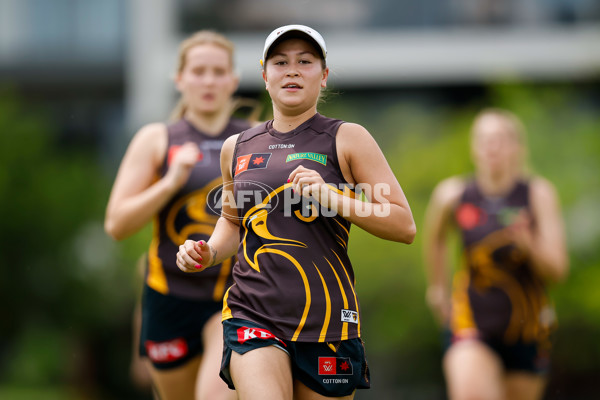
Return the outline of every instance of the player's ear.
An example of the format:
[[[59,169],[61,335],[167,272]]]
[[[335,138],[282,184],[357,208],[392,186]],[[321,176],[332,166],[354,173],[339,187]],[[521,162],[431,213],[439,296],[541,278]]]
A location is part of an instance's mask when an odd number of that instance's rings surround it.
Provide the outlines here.
[[[328,75],[329,73],[329,69],[328,67],[323,70],[323,77],[321,81],[321,87],[324,88],[327,86]]]
[[[182,77],[180,72],[179,72],[173,77],[176,89],[180,92],[182,92]]]
[[[268,80],[265,68],[263,68],[262,71],[262,76],[265,83],[265,88],[268,89]]]

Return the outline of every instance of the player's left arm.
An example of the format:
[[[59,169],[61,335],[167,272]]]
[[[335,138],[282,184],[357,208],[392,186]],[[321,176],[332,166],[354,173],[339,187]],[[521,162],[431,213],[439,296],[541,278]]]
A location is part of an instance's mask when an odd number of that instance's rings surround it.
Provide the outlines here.
[[[569,264],[566,242],[564,224],[562,218],[558,196],[554,187],[548,180],[538,177],[531,180],[530,193],[530,199],[534,222],[532,232],[527,248],[534,269],[539,275],[548,280],[556,282],[564,280],[568,274]]]
[[[401,187],[378,144],[367,130],[360,125],[352,123],[345,123],[340,126],[336,139],[337,152],[341,170],[347,181],[360,186],[368,200],[367,202],[334,193],[330,204],[345,218],[373,235],[386,239],[406,243],[412,243],[416,234],[416,227],[409,204]]]

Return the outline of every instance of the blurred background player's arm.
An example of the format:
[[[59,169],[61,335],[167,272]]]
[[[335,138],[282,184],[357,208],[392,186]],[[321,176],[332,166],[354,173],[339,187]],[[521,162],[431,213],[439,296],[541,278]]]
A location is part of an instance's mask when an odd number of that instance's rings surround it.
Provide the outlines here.
[[[511,226],[512,234],[518,246],[529,255],[532,267],[539,276],[551,282],[559,282],[564,280],[568,274],[569,266],[564,227],[558,197],[554,186],[546,179],[536,177],[531,181],[530,197],[534,223],[525,215],[521,215],[517,222]]]
[[[105,221],[105,230],[113,238],[119,240],[126,238],[138,231],[159,212],[188,179],[192,169],[198,158],[199,150],[195,144],[189,143],[182,146],[175,154],[164,177],[157,179],[160,168],[164,160],[167,144],[167,137],[166,126],[160,123],[148,124],[137,132],[132,140],[122,161],[114,183],[106,210]]]
[[[453,177],[440,182],[434,190],[426,211],[424,229],[424,258],[428,285],[426,293],[426,301],[439,323],[444,324],[448,320],[450,304],[450,285],[449,280],[451,267],[448,263],[447,234],[451,223],[454,209],[464,188],[464,182],[459,178]]]

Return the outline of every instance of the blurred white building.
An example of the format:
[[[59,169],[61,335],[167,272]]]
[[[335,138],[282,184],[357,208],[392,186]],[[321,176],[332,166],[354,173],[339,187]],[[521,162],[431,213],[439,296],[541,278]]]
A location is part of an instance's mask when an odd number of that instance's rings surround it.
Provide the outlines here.
[[[262,90],[259,61],[265,36],[275,27],[290,23],[300,23],[312,26],[323,34],[328,44],[328,63],[331,69],[330,83],[333,87],[347,89],[376,88],[387,89],[408,86],[478,84],[511,77],[526,80],[559,80],[586,79],[597,75],[600,70],[600,3],[593,0],[528,0],[516,1],[494,0],[425,0],[418,2],[407,0],[301,0],[291,1],[269,0],[131,0],[131,12],[137,22],[130,36],[131,49],[145,49],[143,53],[129,52],[130,120],[136,125],[154,115],[161,115],[171,102],[167,93],[172,92],[172,84],[164,79],[165,71],[172,71],[178,42],[187,34],[199,29],[212,28],[226,33],[236,43],[237,57],[236,63],[241,75],[241,90],[252,91]],[[163,93],[159,100],[151,93]]]
[[[310,24],[325,36],[329,50],[330,82],[333,87],[348,91],[366,89],[390,89],[441,86],[476,85],[508,77],[527,80],[572,81],[597,81],[600,69],[600,1],[594,0],[350,0],[0,0],[0,89],[11,85],[28,98],[51,101],[58,114],[63,115],[66,135],[76,140],[95,140],[114,153],[116,138],[128,137],[144,123],[167,118],[175,97],[172,78],[178,42],[195,30],[210,28],[226,33],[237,46],[237,67],[241,75],[241,93],[255,95],[263,89],[258,62],[265,37],[275,27],[290,23]]]

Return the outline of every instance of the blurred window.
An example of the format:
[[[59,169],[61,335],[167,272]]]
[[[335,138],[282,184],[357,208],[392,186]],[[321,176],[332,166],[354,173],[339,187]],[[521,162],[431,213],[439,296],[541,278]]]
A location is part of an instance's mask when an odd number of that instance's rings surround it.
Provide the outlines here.
[[[293,23],[300,23],[313,26],[318,29],[377,29],[384,28],[439,29],[462,26],[490,26],[488,27],[515,25],[564,25],[600,21],[600,1],[596,0],[392,0],[302,0],[291,1],[271,0],[177,0],[177,4],[181,31],[186,34],[199,29],[209,28],[225,31],[267,31],[284,24]]]

